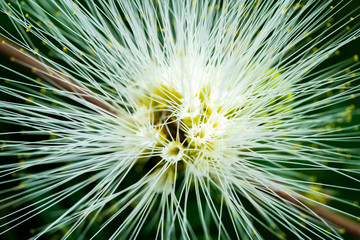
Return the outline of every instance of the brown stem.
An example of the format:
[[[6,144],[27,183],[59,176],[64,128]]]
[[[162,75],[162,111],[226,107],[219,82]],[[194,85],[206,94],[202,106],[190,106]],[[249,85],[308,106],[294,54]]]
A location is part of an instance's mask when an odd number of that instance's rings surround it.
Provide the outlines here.
[[[115,113],[114,108],[107,103],[101,101],[94,97],[94,93],[90,90],[86,88],[63,76],[48,65],[35,58],[32,54],[27,52],[18,50],[20,48],[8,40],[0,36],[0,54],[14,62],[19,64],[26,69],[32,72],[40,77],[57,88],[66,90],[80,97],[104,110],[109,113]]]
[[[337,227],[345,229],[345,234],[355,239],[360,239],[360,224],[340,214],[325,208],[319,205],[316,206],[306,205],[309,209],[314,212],[313,216],[316,218],[325,220],[330,223],[336,225]],[[305,205],[299,198],[280,191],[276,191],[276,193],[279,197],[284,199],[290,202],[295,205],[299,206],[299,209],[302,210]]]

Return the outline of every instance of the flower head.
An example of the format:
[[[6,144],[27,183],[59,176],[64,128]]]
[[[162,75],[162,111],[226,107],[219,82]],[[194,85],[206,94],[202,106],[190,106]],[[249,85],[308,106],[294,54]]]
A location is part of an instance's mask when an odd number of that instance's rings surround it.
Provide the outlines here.
[[[330,62],[342,46],[349,44],[360,35],[358,24],[343,30],[356,16],[347,21],[326,22],[344,6],[316,0],[300,1],[217,1],[213,0],[183,1],[170,0],[148,1],[104,1],[36,0],[1,3],[1,9],[13,22],[19,34],[2,33],[19,46],[10,45],[4,37],[3,47],[13,54],[9,59],[30,69],[41,78],[22,74],[21,70],[13,70],[14,76],[1,85],[0,92],[17,99],[0,99],[0,121],[17,126],[1,135],[4,142],[1,155],[10,159],[0,166],[2,183],[7,189],[0,192],[3,196],[1,209],[16,208],[3,216],[4,235],[23,222],[43,215],[45,225],[34,225],[34,239],[51,235],[83,239],[93,238],[128,239],[151,237],[164,239],[183,238],[257,239],[290,238],[305,239],[309,236],[341,240],[338,230],[342,225],[327,218],[320,210],[332,209],[357,219],[355,214],[335,207],[327,202],[347,202],[336,193],[341,189],[359,192],[357,187],[333,183],[329,179],[340,176],[355,184],[359,183],[357,166],[359,146],[341,147],[343,142],[359,142],[358,111],[353,103],[359,94],[359,66],[357,54],[351,60]],[[13,155],[22,159],[14,163]],[[36,48],[40,41],[43,47]]]

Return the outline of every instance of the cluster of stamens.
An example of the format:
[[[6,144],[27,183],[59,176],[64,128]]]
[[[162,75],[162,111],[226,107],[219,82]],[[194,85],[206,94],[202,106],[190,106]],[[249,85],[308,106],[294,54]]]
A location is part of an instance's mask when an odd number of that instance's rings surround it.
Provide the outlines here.
[[[173,88],[163,85],[159,85],[153,88],[151,92],[141,95],[138,102],[133,116],[137,122],[141,126],[137,131],[144,146],[143,153],[149,157],[139,159],[137,163],[143,165],[152,172],[156,172],[166,166],[168,171],[173,175],[175,170],[178,174],[186,169],[191,170],[194,174],[203,175],[209,174],[210,168],[214,163],[222,160],[222,156],[224,149],[224,141],[227,137],[226,127],[229,122],[230,116],[222,107],[218,106],[216,102],[211,100],[211,88],[205,88],[189,97]]]

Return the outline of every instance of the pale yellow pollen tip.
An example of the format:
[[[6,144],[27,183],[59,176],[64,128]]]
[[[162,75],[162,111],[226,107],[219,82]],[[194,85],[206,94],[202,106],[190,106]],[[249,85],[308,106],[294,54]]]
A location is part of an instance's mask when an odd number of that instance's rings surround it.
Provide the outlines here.
[[[354,61],[357,62],[359,61],[359,57],[356,53],[354,56]]]

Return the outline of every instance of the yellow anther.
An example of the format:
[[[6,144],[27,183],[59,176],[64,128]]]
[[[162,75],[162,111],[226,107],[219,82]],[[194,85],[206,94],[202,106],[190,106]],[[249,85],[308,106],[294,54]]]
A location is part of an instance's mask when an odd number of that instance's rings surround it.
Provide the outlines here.
[[[15,60],[15,56],[14,58],[13,56],[8,59],[12,62],[16,61]]]
[[[46,90],[43,86],[40,90],[41,93],[44,94],[46,93]]]
[[[359,57],[356,53],[356,55],[354,55],[354,61],[357,62],[359,61]]]
[[[278,231],[278,235],[281,239],[285,239],[286,238],[286,234],[284,232],[280,231],[279,233]]]
[[[295,10],[301,7],[302,6],[298,3],[294,5],[293,8]]]
[[[32,97],[28,97],[26,101],[28,103],[30,103],[34,101],[34,98]]]
[[[348,115],[346,119],[346,122],[349,123],[352,121],[352,115]]]
[[[5,141],[4,144],[3,142],[0,148],[0,151],[4,151],[4,149],[6,145]]]
[[[15,187],[15,189],[19,189],[23,188],[25,184],[23,183],[25,182],[21,182],[18,186]]]
[[[317,181],[317,177],[315,176],[310,176],[308,180],[310,182],[316,182]]]

